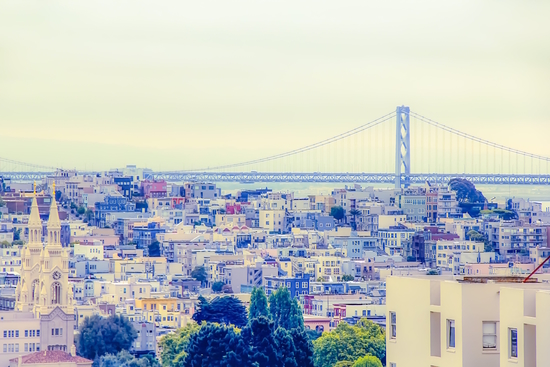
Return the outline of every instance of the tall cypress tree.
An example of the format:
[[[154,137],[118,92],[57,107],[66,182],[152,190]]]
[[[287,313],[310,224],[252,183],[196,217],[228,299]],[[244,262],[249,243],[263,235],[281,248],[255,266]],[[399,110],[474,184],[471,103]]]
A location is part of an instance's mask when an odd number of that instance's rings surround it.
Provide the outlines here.
[[[247,366],[248,349],[244,343],[240,334],[231,326],[209,323],[201,325],[201,329],[190,337],[186,350],[187,355],[184,363],[184,367],[228,367]]]
[[[267,298],[263,289],[264,288],[254,288],[251,294],[251,297],[249,311],[249,319],[252,319],[261,316],[269,317],[268,303]]]
[[[295,347],[295,359],[298,366],[303,367],[314,367],[314,358],[313,360],[314,353],[313,344],[309,339],[307,334],[305,328],[295,328],[289,331]]]
[[[286,288],[279,288],[276,292],[272,293],[269,299],[269,311],[276,327],[281,327],[287,330],[290,330],[294,328],[303,328],[304,326],[302,313],[296,299],[292,299],[289,290]]]
[[[279,362],[281,367],[306,367],[299,364],[296,358],[296,350],[294,342],[290,332],[282,328],[279,328],[275,331],[274,336],[275,342],[277,346],[277,350],[279,357]]]
[[[281,356],[278,352],[274,337],[274,322],[264,316],[260,316],[250,320],[249,324],[242,330],[243,341],[249,346],[248,360],[255,366],[268,367],[277,367],[281,366],[280,360]]]

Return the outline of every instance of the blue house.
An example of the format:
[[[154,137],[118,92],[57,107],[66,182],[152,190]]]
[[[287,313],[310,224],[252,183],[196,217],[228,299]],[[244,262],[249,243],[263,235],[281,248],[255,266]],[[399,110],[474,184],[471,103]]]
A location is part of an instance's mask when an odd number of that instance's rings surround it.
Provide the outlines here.
[[[127,198],[130,199],[132,196],[132,178],[130,177],[115,177],[114,179],[114,183],[118,185],[121,189],[122,194]]]
[[[130,202],[126,197],[112,196],[106,196],[103,202],[99,202],[95,203],[94,218],[95,225],[101,228],[105,227],[106,223],[105,221],[107,213],[116,212],[134,212],[136,208],[135,203]]]
[[[165,229],[160,227],[159,223],[155,222],[150,222],[152,223],[148,223],[147,227],[134,227],[133,232],[133,240],[136,244],[138,249],[147,249],[150,244],[156,241],[157,234],[161,233],[165,233]]]
[[[267,296],[274,292],[281,287],[286,287],[290,292],[292,298],[297,297],[302,294],[309,294],[309,289],[310,277],[307,273],[302,277],[290,277],[272,276],[268,276],[264,278],[264,283],[265,291]]]

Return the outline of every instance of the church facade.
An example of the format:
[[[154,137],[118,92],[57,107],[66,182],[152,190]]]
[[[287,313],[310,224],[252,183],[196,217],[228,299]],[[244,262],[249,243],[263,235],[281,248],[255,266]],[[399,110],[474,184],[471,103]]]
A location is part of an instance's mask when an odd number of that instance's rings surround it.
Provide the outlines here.
[[[68,280],[69,272],[69,258],[66,249],[61,246],[61,225],[56,200],[52,197],[49,219],[47,223],[46,243],[42,244],[42,222],[40,218],[36,198],[34,196],[28,225],[29,241],[21,256],[21,280],[16,289],[16,303],[15,312],[32,313],[35,320],[39,320],[40,328],[40,350],[61,351],[70,352],[74,344],[74,333],[75,321],[73,299],[73,292]]]

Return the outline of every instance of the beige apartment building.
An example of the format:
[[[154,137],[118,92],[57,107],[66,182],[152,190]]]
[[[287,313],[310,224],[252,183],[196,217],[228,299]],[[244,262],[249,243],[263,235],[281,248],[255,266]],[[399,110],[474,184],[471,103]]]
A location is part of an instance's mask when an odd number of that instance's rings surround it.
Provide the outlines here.
[[[525,367],[548,366],[550,359],[550,293],[550,284],[538,282],[523,284],[520,277],[468,277],[458,278],[435,276],[411,277],[394,277],[387,278],[387,336],[387,367],[455,367],[470,366],[495,367],[512,366]]]

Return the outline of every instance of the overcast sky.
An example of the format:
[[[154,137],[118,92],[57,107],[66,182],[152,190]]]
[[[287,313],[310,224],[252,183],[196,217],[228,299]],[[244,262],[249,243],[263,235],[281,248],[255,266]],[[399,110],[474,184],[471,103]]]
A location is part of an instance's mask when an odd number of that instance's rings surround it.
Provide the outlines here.
[[[550,84],[550,0],[446,1],[325,1],[111,1],[1,1],[0,5],[0,157],[54,166],[101,169],[133,164],[158,170],[189,168],[246,160],[297,148],[348,130],[387,113],[403,103],[415,111],[450,126],[512,147],[548,156]]]

